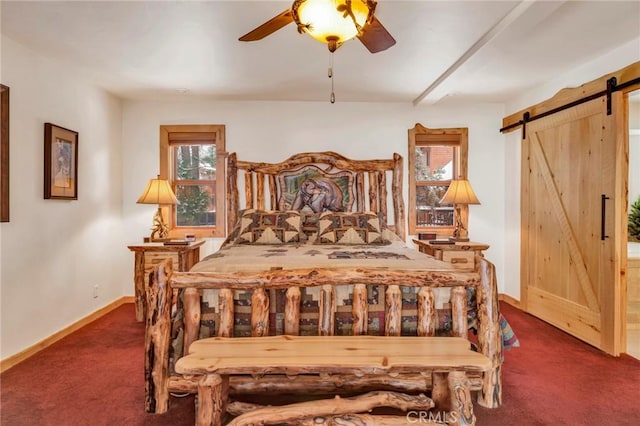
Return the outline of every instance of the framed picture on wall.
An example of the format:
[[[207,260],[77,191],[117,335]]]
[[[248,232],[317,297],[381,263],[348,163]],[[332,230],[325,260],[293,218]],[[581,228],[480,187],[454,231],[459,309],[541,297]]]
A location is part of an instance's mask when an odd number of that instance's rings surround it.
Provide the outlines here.
[[[0,222],[9,222],[9,87],[0,84]]]
[[[52,199],[77,200],[78,152],[78,132],[71,130],[49,123],[45,123],[44,130],[45,137],[44,142],[44,199]]]

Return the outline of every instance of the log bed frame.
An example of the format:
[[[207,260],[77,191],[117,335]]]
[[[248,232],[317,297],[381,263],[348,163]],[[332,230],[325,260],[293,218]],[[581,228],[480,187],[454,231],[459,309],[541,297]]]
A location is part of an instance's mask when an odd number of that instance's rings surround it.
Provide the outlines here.
[[[146,294],[148,310],[145,322],[145,411],[153,413],[164,413],[168,409],[170,393],[198,393],[198,381],[169,371],[171,336],[171,316],[182,291],[184,315],[183,353],[187,355],[189,346],[198,339],[200,328],[201,291],[205,289],[219,289],[219,318],[218,337],[233,337],[234,309],[233,290],[251,290],[251,316],[252,336],[262,336],[260,324],[268,323],[269,306],[268,289],[286,289],[284,334],[298,335],[300,316],[300,289],[304,287],[320,287],[318,335],[333,335],[336,308],[335,290],[337,286],[353,285],[353,335],[366,334],[367,309],[366,284],[385,287],[385,334],[393,336],[400,335],[402,302],[400,286],[417,286],[418,336],[434,336],[436,331],[434,288],[451,287],[452,336],[467,337],[467,287],[475,288],[477,305],[478,350],[492,361],[491,371],[470,377],[472,391],[478,391],[477,402],[484,407],[494,408],[501,405],[501,338],[495,269],[491,262],[483,258],[477,271],[411,271],[382,268],[371,269],[353,268],[275,270],[259,273],[202,273],[173,271],[170,260],[163,262],[151,273]],[[387,160],[351,160],[333,152],[297,154],[280,163],[262,163],[237,160],[235,153],[229,155],[227,161],[227,221],[229,231],[236,224],[242,200],[246,208],[279,210],[278,175],[310,164],[322,167],[328,173],[335,171],[350,171],[354,176],[354,211],[380,211],[386,219],[389,210],[393,211],[393,221],[387,225],[405,241],[406,235],[404,205],[402,197],[402,157],[398,154]],[[323,376],[319,381],[312,377],[263,376],[233,377],[229,385],[231,394],[281,393],[328,394],[346,394],[385,390],[418,393],[431,389],[430,378],[420,374],[403,374],[383,380],[367,377],[336,375]],[[240,199],[238,180],[240,170],[244,181],[244,198]],[[391,186],[391,198],[387,195]]]

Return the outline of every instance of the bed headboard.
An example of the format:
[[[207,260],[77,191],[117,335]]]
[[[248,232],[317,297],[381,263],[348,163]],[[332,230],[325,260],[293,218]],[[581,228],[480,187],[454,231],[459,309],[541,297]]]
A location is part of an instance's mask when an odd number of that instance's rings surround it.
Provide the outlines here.
[[[296,154],[279,163],[272,163],[241,161],[237,159],[236,153],[231,153],[227,160],[227,212],[228,230],[234,229],[240,209],[249,208],[276,210],[296,210],[309,209],[317,212],[325,210],[340,211],[372,211],[381,213],[387,222],[388,227],[405,241],[405,221],[404,202],[402,196],[402,173],[403,163],[402,156],[394,152],[393,159],[361,160],[352,160],[334,152],[327,151]],[[239,188],[244,185],[244,196],[240,197]],[[313,195],[319,193],[323,196]]]

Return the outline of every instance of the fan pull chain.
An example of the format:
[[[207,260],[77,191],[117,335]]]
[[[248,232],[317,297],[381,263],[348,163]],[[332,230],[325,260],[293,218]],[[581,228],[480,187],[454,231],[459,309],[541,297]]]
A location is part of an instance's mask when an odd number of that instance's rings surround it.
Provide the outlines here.
[[[330,65],[328,71],[328,76],[331,80],[331,90],[330,101],[332,104],[335,103],[334,83],[333,74],[333,52],[330,52]]]

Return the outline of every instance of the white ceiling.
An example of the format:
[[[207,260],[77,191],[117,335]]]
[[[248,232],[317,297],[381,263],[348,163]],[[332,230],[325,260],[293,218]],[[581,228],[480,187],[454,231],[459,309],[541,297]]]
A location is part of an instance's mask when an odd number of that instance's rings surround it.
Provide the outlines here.
[[[197,96],[228,100],[328,100],[331,83],[327,76],[330,54],[325,45],[297,32],[293,23],[260,41],[247,43],[238,41],[239,37],[291,6],[290,1],[79,1],[61,2],[13,1],[1,0],[1,30],[4,35],[36,51],[68,61],[88,70],[98,84],[120,97],[131,99],[154,99]],[[443,100],[503,102],[640,36],[640,1],[415,1],[379,0],[376,16],[397,41],[396,46],[373,55],[357,40],[345,43],[334,55],[334,82],[337,101],[365,101],[431,103]]]

